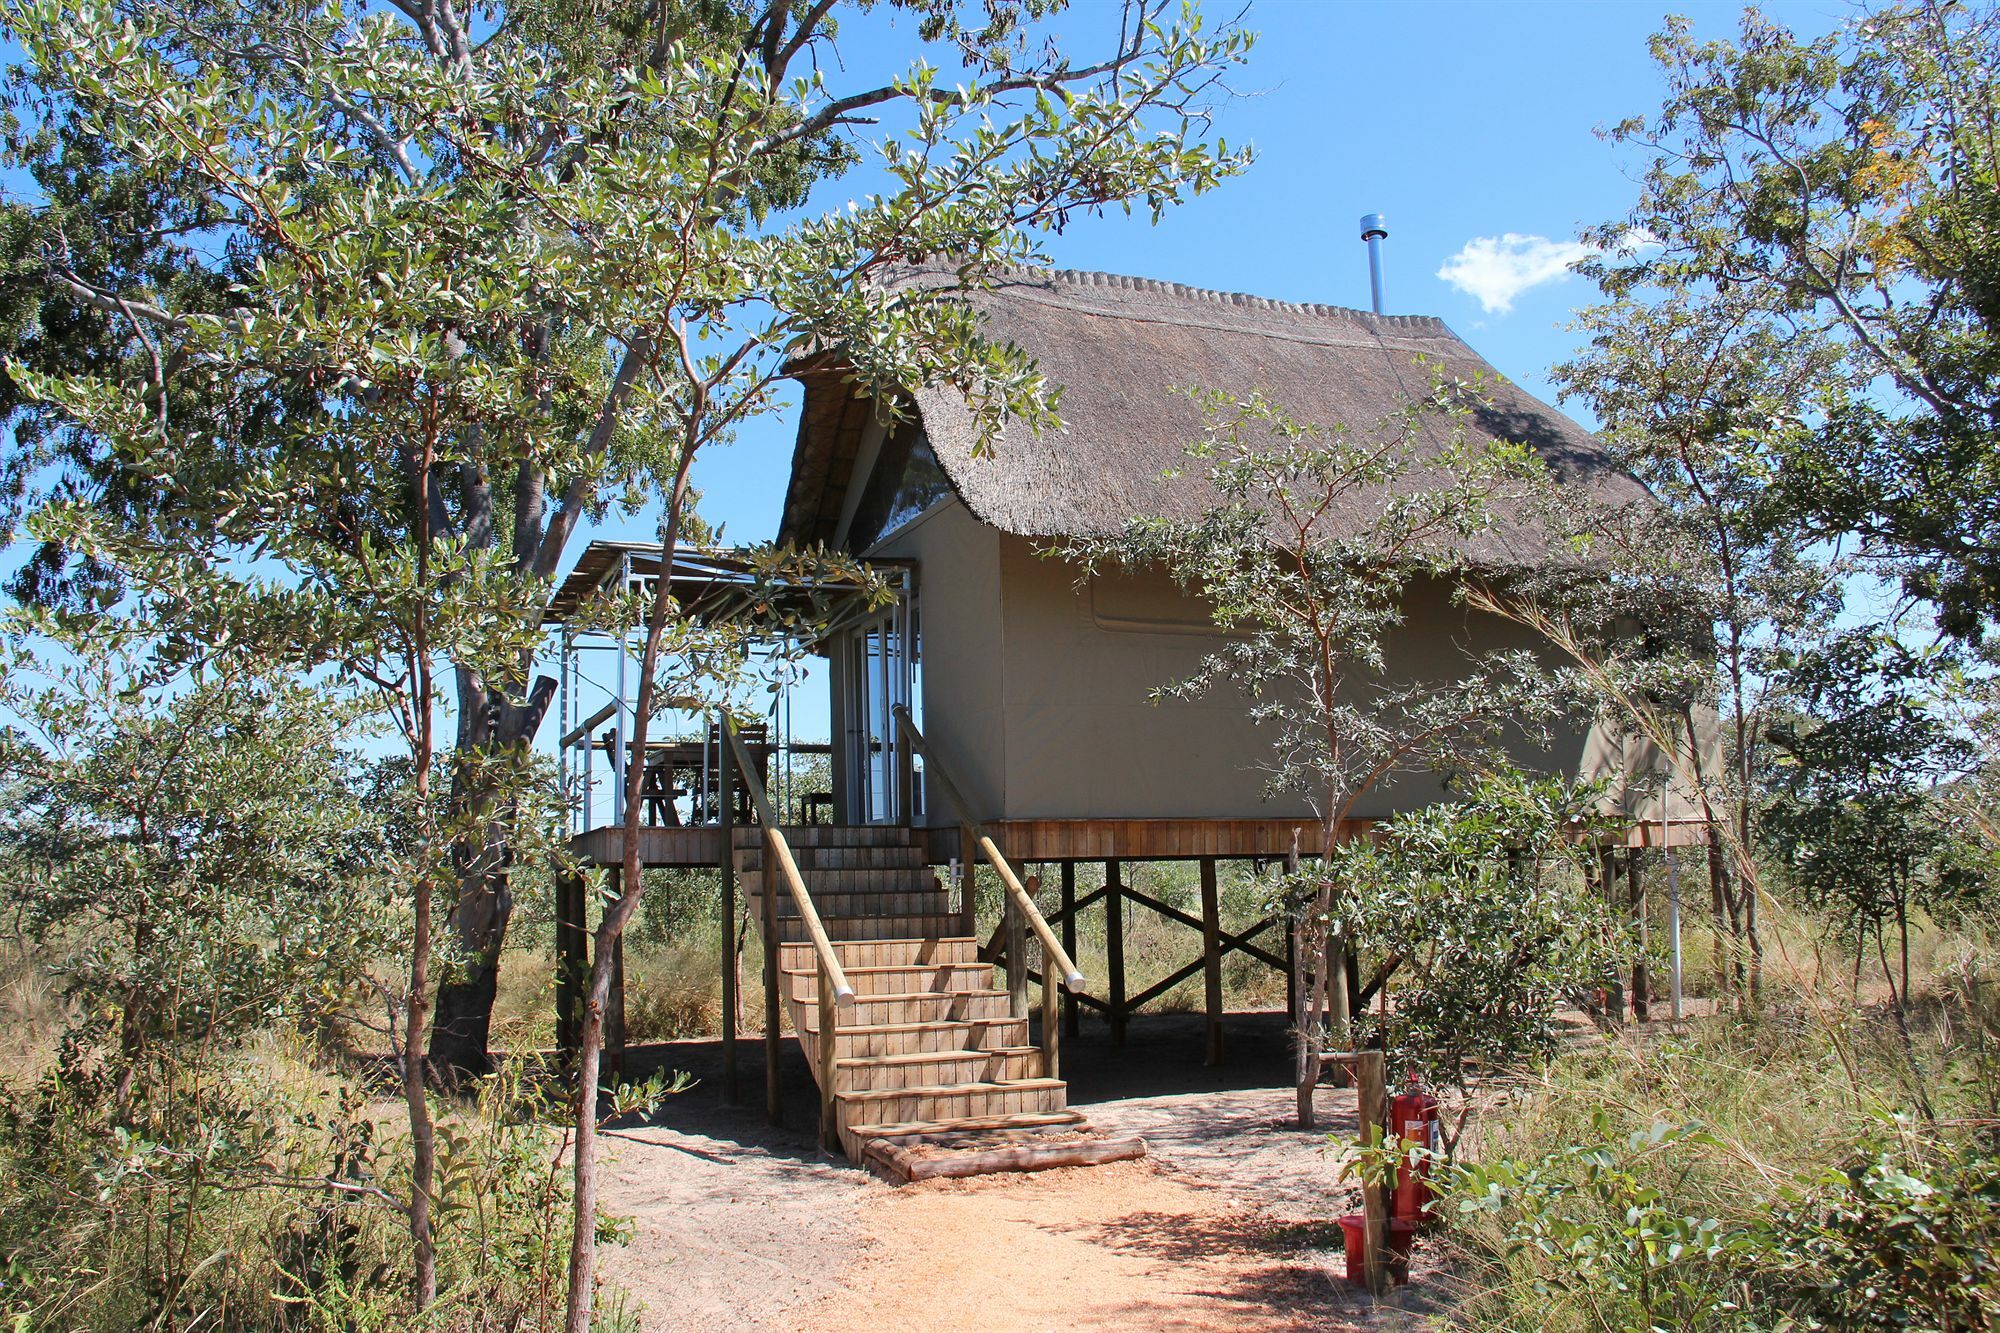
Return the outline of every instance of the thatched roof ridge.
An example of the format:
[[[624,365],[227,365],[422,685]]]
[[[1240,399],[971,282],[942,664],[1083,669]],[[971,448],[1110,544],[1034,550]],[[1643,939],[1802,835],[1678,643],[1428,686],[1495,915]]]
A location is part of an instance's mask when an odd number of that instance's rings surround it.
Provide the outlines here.
[[[983,522],[1020,536],[1047,537],[1111,536],[1136,515],[1195,516],[1221,500],[1198,466],[1167,482],[1202,429],[1202,411],[1181,389],[1260,390],[1298,418],[1366,433],[1430,388],[1430,372],[1416,364],[1419,356],[1464,379],[1481,372],[1492,378],[1491,405],[1474,414],[1474,434],[1526,442],[1540,453],[1557,477],[1615,502],[1644,502],[1644,488],[1613,465],[1593,435],[1498,375],[1438,318],[1382,315],[1332,305],[1302,304],[1100,272],[1015,270],[962,297],[983,315],[987,336],[1021,345],[1061,389],[1062,428],[1039,435],[1014,426],[981,456],[973,416],[960,394],[948,387],[919,388],[910,394],[940,464],[966,506]],[[797,368],[807,396],[780,538],[798,542],[831,541],[871,403],[853,396],[836,352]],[[1513,514],[1503,515],[1467,556],[1490,565],[1538,564],[1565,558]],[[950,268],[927,266],[898,276],[897,284],[934,285],[954,282]]]

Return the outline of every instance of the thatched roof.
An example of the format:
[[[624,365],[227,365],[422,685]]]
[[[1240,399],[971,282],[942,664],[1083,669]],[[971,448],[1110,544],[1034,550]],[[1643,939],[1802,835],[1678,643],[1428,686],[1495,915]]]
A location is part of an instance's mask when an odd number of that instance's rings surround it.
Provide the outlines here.
[[[1430,317],[1386,316],[1333,306],[1296,304],[1101,273],[1022,271],[966,298],[983,314],[988,337],[1021,345],[1060,389],[1063,429],[1039,435],[1011,426],[985,457],[975,457],[973,416],[962,398],[950,388],[918,389],[911,395],[940,464],[971,513],[992,526],[1027,537],[1111,536],[1135,515],[1195,516],[1222,502],[1197,465],[1169,483],[1164,474],[1187,464],[1186,449],[1203,430],[1202,409],[1178,388],[1260,391],[1296,418],[1370,433],[1409,399],[1429,393],[1431,371],[1416,363],[1423,356],[1461,378],[1495,371],[1439,320]],[[852,396],[836,352],[794,368],[807,393],[780,539],[795,542],[831,541],[872,403]],[[1511,383],[1495,382],[1472,427],[1478,435],[1526,442],[1546,460],[1557,477],[1615,503],[1645,500],[1644,488],[1614,466],[1591,434]],[[1488,565],[1538,564],[1550,558],[1549,545],[1512,515],[1502,514],[1495,530],[1466,555]],[[915,271],[902,281],[938,284],[943,273]]]

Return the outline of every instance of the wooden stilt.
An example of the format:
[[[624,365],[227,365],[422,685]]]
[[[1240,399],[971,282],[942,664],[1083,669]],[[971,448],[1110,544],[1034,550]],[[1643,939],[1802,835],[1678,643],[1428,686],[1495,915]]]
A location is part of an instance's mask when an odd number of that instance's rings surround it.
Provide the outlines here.
[[[1643,879],[1642,849],[1634,847],[1628,851],[1627,860],[1628,883],[1631,913],[1635,924],[1637,948],[1632,965],[1631,999],[1633,1016],[1636,1021],[1648,1021],[1650,1016],[1650,983],[1648,961],[1649,935]]]
[[[564,1069],[573,1069],[580,1044],[580,1020],[584,981],[587,975],[588,941],[585,919],[587,884],[583,872],[560,874],[556,881],[556,966],[557,1046],[560,1063]]]
[[[1115,1046],[1124,1044],[1127,1023],[1126,1000],[1126,981],[1123,931],[1122,866],[1118,860],[1106,860],[1105,867],[1106,940],[1109,999],[1108,1015],[1112,1040]]]
[[[734,764],[733,747],[727,744],[718,745],[718,778],[721,851],[719,868],[721,893],[721,929],[720,933],[722,1002],[722,1100],[727,1106],[740,1104],[740,1091],[737,1042],[739,980],[737,946],[738,914],[734,850],[735,833]]]
[[[1217,868],[1215,857],[1204,857],[1200,863],[1203,933],[1204,995],[1206,1019],[1206,1040],[1205,1063],[1210,1066],[1220,1065],[1223,1061],[1221,952]]]
[[[625,1042],[625,975],[623,963],[623,932],[611,942],[612,956],[612,969],[604,1019],[604,1047],[602,1059],[603,1080],[613,1086],[623,1081]],[[624,890],[622,866],[608,869],[609,885],[606,908],[623,896]]]
[[[1600,851],[1599,887],[1606,905],[1615,915],[1618,909],[1619,901],[1616,849],[1606,844]],[[1606,1020],[1613,1024],[1623,1023],[1625,1016],[1625,1002],[1623,978],[1615,967],[1606,984]]]
[[[1067,860],[1061,863],[1061,942],[1065,953],[1074,960],[1076,952],[1076,886],[1075,863]],[[1066,1036],[1077,1037],[1080,1030],[1079,1007],[1074,997],[1065,991],[1061,997],[1062,1023]]]

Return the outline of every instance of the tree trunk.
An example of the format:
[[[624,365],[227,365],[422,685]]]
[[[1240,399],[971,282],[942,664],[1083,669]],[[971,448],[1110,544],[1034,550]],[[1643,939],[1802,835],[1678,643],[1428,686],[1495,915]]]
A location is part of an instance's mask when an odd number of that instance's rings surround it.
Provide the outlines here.
[[[429,1048],[432,1069],[475,1078],[492,1070],[489,1046],[491,1017],[497,991],[499,962],[514,904],[511,885],[514,808],[511,802],[490,810],[483,845],[455,848],[454,859],[460,871],[460,896],[448,918],[461,968],[440,982]],[[458,758],[461,777],[454,782],[454,803],[462,810],[480,801],[493,802],[493,792],[472,787],[462,776],[477,758],[511,754],[524,761],[555,694],[558,682],[548,676],[537,678],[524,703],[515,704],[489,690],[471,673],[460,671]]]

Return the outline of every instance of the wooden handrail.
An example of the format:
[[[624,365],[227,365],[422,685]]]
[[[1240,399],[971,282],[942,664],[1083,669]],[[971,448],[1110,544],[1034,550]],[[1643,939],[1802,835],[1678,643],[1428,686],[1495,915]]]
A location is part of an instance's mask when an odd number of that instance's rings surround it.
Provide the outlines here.
[[[847,980],[780,827],[753,762],[733,723],[725,713],[722,720],[722,729],[731,746],[737,762],[737,775],[749,793],[762,825],[765,838],[797,904],[820,966],[836,1003],[850,1006],[855,1003],[855,993]],[[776,951],[779,942],[771,939],[766,946]]]
[[[995,843],[972,814],[967,803],[910,717],[905,705],[894,706],[893,715],[910,744],[927,758],[926,781],[934,781],[959,814],[961,820],[971,831],[976,849],[983,854],[999,875],[1006,892],[1042,945],[1045,957],[1062,973],[1064,988],[1072,993],[1080,993],[1087,980],[1065,951],[1036,905]],[[964,856],[969,862],[975,848],[964,848]]]

